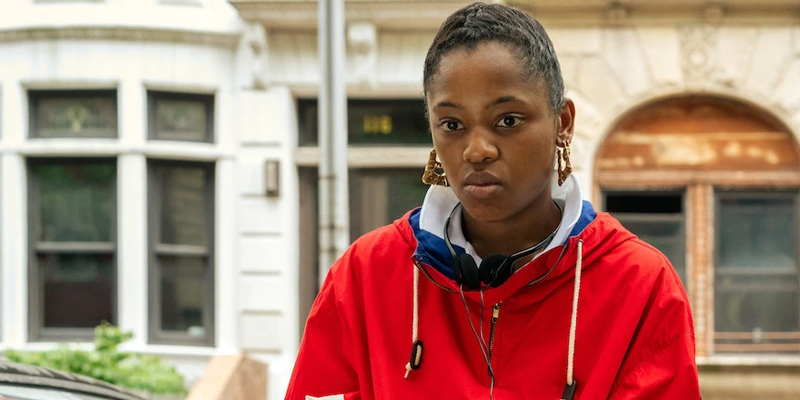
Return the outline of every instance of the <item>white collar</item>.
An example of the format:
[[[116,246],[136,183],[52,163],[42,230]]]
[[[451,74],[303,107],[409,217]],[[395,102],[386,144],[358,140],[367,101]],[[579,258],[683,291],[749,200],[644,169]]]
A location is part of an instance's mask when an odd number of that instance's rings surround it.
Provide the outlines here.
[[[567,241],[570,233],[578,221],[582,212],[583,201],[582,194],[576,175],[570,175],[562,186],[558,186],[555,173],[551,185],[551,193],[553,200],[563,207],[562,220],[556,234],[548,247],[543,251],[538,253],[535,257],[563,244]],[[459,202],[451,188],[440,186],[431,186],[425,196],[420,215],[420,229],[435,235],[443,240],[443,229],[447,218]],[[449,236],[452,244],[465,249],[475,260],[479,266],[482,261],[470,243],[465,239],[461,224],[461,208],[459,207],[453,214],[450,224]]]

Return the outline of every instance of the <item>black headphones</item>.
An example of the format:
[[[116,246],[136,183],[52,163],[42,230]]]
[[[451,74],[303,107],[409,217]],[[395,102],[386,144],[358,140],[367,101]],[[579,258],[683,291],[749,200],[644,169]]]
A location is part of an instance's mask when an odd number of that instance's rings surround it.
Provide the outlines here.
[[[539,251],[550,243],[558,230],[554,230],[548,237],[531,247],[512,254],[508,256],[497,253],[490,254],[482,261],[479,268],[473,257],[466,253],[458,256],[449,238],[449,229],[450,221],[461,202],[452,210],[445,223],[443,237],[453,259],[456,283],[465,287],[469,290],[476,290],[481,288],[481,282],[492,287],[497,287],[507,281],[513,272],[513,265],[515,261]],[[560,205],[556,204],[560,210]]]

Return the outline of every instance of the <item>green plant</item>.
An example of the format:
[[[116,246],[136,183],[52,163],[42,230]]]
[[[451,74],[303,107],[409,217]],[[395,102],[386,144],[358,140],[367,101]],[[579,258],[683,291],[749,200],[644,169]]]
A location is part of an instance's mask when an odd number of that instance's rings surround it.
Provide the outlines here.
[[[107,322],[103,323],[95,328],[94,351],[86,351],[72,348],[67,345],[61,345],[58,349],[42,352],[24,352],[8,350],[4,353],[10,361],[66,371],[87,376],[126,388],[144,391],[156,394],[186,394],[183,378],[174,367],[164,363],[157,357],[117,351],[119,345],[132,338],[132,333],[123,331]]]

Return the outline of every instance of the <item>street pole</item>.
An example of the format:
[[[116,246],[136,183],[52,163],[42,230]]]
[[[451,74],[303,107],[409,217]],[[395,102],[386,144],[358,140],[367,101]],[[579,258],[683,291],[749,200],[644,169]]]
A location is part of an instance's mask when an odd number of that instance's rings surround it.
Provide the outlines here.
[[[344,252],[350,243],[349,232],[347,141],[348,137],[345,62],[345,23],[344,0],[318,0],[318,46],[321,76],[318,102],[319,118],[319,145],[321,158],[319,168],[319,278],[321,284],[331,266]]]

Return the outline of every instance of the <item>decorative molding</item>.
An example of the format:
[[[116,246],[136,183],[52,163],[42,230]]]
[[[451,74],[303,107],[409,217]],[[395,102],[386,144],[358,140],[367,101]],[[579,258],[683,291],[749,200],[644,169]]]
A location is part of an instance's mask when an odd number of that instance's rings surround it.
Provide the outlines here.
[[[629,8],[618,4],[614,4],[607,9],[606,15],[608,22],[609,26],[622,26],[629,18],[630,12]]]
[[[363,0],[346,1],[345,13],[347,22],[360,21],[370,21],[381,27],[414,28],[426,27],[431,28],[436,28],[455,10],[472,3],[468,0],[413,0],[409,1]],[[228,0],[238,11],[244,20],[254,22],[260,22],[271,28],[300,27],[315,28],[317,19],[317,2],[313,0]]]
[[[262,24],[252,23],[247,25],[245,32],[245,39],[251,52],[251,56],[250,61],[252,77],[252,87],[256,89],[266,89],[269,74],[268,73],[268,46],[266,32]]]
[[[721,23],[723,18],[725,14],[725,9],[721,5],[717,4],[713,4],[707,6],[703,11],[706,22],[710,24],[717,24]]]
[[[0,43],[27,41],[56,40],[106,40],[177,43],[195,44],[218,47],[235,48],[238,44],[240,33],[220,33],[158,29],[115,27],[77,27],[51,28],[30,28],[6,30],[0,31]]]
[[[401,168],[419,168],[420,174],[421,175],[430,152],[430,146],[386,147],[370,147],[348,146],[348,166],[351,168],[386,168],[390,167]],[[301,166],[318,166],[321,159],[319,148],[315,147],[298,147],[295,152],[294,157],[296,165]]]
[[[800,22],[800,5],[794,0],[723,0],[711,2],[704,0],[510,0],[502,1],[530,12],[547,26],[614,26],[621,23],[643,25],[650,25],[667,21],[674,23],[717,23],[724,17],[726,21],[754,24],[783,24]],[[473,2],[470,0],[346,0],[346,21],[370,21],[380,28],[407,29],[429,28],[435,29],[455,10]],[[264,24],[269,28],[312,28],[316,26],[316,0],[228,0],[239,12],[243,19]]]
[[[353,57],[350,67],[351,73],[349,81],[359,84],[365,84],[374,88],[377,84],[378,37],[377,29],[374,24],[366,22],[349,24],[347,31],[347,40],[348,48]]]
[[[689,25],[678,28],[682,58],[681,63],[686,81],[690,83],[703,82],[707,82],[713,79],[719,70],[717,63],[716,50],[718,35],[718,28],[709,24],[701,24],[697,25]]]

